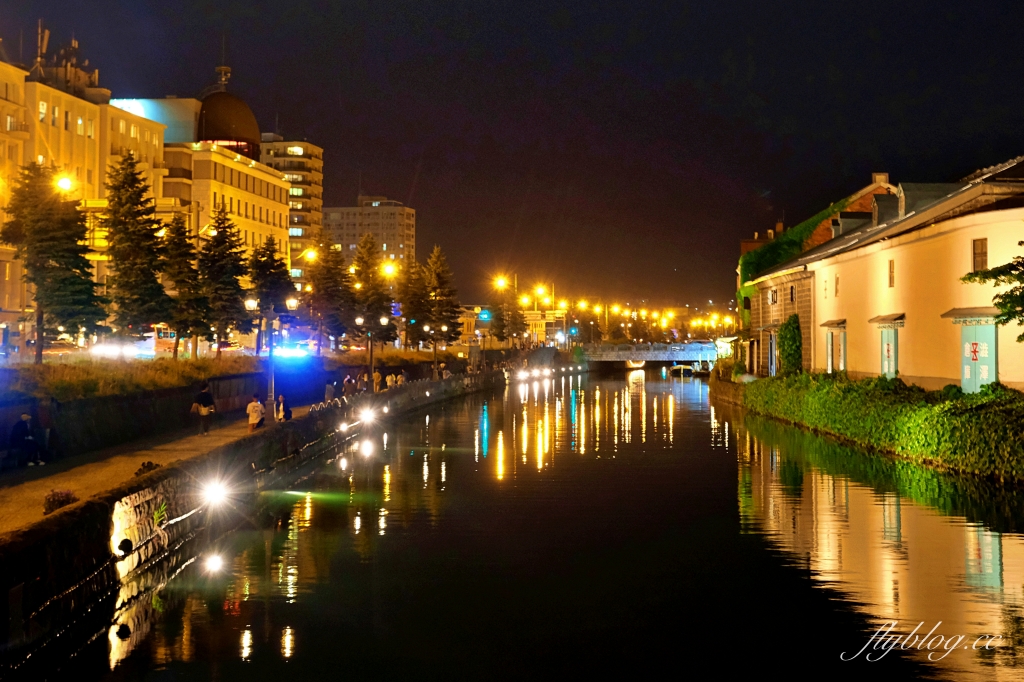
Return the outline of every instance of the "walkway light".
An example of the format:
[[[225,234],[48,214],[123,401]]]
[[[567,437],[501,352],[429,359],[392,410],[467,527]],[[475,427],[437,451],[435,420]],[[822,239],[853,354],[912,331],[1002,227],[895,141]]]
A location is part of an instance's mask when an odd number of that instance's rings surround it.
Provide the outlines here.
[[[520,304],[523,306],[527,306],[530,304],[531,300],[529,296],[527,295],[523,295],[520,299]]]
[[[381,326],[386,326],[388,323],[388,319],[386,316],[382,316],[379,320]]]
[[[366,408],[361,411],[360,415],[362,423],[369,423],[373,421],[375,416],[374,411],[370,408]]]
[[[205,562],[205,567],[207,571],[212,573],[219,572],[223,567],[223,558],[219,555],[215,554],[208,557]]]
[[[245,300],[245,306],[246,310],[251,312],[256,311],[258,307],[258,300],[252,297],[247,297]]]
[[[73,181],[70,176],[62,175],[55,182],[57,188],[63,192],[68,192],[72,190],[73,186]]]
[[[424,332],[429,332],[430,330],[430,326],[425,324],[423,327]]]
[[[448,330],[448,326],[446,325],[442,325],[441,330],[443,332],[447,332]]]
[[[286,306],[288,310],[293,311],[297,310],[298,304],[298,300],[294,297],[286,300]]]
[[[362,326],[364,322],[364,318],[361,316],[357,316],[354,320],[357,326]]]
[[[503,276],[497,276],[494,281],[494,287],[500,291],[506,289],[508,285],[508,279]]]
[[[203,497],[205,502],[212,506],[218,506],[224,502],[227,498],[227,488],[221,481],[211,481],[204,486],[203,491]]]

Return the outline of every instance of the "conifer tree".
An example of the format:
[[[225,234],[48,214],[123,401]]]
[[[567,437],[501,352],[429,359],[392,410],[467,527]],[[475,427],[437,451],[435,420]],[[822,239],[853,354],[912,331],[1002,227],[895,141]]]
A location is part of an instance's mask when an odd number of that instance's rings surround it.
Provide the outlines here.
[[[273,313],[286,313],[286,301],[295,291],[286,263],[278,253],[276,240],[270,235],[265,242],[254,249],[248,264],[253,294],[259,302],[259,314],[260,318],[257,322],[257,355],[262,348],[262,324],[264,316],[273,319]]]
[[[425,271],[430,310],[430,322],[435,342],[442,340],[447,344],[456,340],[462,335],[459,320],[461,312],[451,270],[440,246],[435,246],[428,260]]]
[[[363,324],[354,326],[363,335],[371,331],[373,341],[391,341],[397,338],[397,329],[391,314],[392,297],[389,286],[381,272],[382,264],[377,244],[371,234],[364,234],[357,246],[352,265],[352,289],[357,315],[364,319]],[[379,320],[385,316],[388,320],[387,325],[380,325]]]
[[[0,230],[0,240],[17,248],[17,257],[24,261],[24,281],[35,288],[36,335],[35,364],[41,364],[46,333],[54,334],[59,326],[92,334],[106,316],[103,307],[106,301],[97,293],[92,271],[86,255],[90,249],[85,244],[87,233],[85,217],[76,200],[66,198],[56,189],[53,169],[32,163],[22,168],[13,189],[7,212],[11,219]]]
[[[525,317],[516,299],[514,290],[503,290],[495,292],[495,296],[490,306],[491,317],[490,328],[490,334],[499,341],[503,342],[510,339],[521,339],[527,328]]]
[[[200,250],[198,268],[203,289],[209,304],[210,320],[216,331],[217,341],[216,357],[221,357],[221,343],[226,339],[229,328],[244,334],[251,332],[253,322],[244,305],[244,290],[239,280],[247,274],[243,254],[243,246],[237,230],[223,205],[215,211],[211,220],[209,237]]]
[[[119,334],[138,337],[151,331],[154,324],[166,321],[171,314],[171,301],[159,279],[162,263],[161,256],[163,245],[157,233],[163,226],[156,218],[154,200],[148,195],[150,189],[137,165],[135,154],[129,153],[123,156],[120,163],[110,169],[107,180],[108,204],[101,222],[107,233],[110,273],[107,279],[108,294],[113,305],[112,318]]]
[[[163,270],[171,286],[176,293],[172,300],[169,325],[175,333],[173,352],[174,360],[178,357],[179,343],[182,338],[209,336],[209,308],[196,265],[197,253],[183,215],[176,213],[166,231],[163,259]],[[198,358],[196,343],[194,343],[192,357]]]
[[[320,355],[324,330],[337,339],[347,332],[354,316],[354,300],[350,286],[350,275],[346,268],[344,255],[340,249],[327,247],[322,249],[317,258],[308,269],[310,292],[305,293],[305,302],[312,312],[311,324],[316,327],[318,335],[317,351]]]
[[[407,346],[415,346],[422,342],[429,340],[429,334],[422,330],[425,325],[429,326],[430,314],[430,304],[424,269],[421,265],[414,261],[410,261],[402,274],[398,289],[398,297],[401,304],[401,312],[406,321],[405,327],[406,333],[405,342]]]

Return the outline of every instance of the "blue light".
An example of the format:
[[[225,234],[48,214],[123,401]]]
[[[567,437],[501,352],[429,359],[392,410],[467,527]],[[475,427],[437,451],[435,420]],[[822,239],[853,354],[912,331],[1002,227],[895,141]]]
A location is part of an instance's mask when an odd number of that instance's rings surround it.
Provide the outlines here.
[[[479,319],[482,321],[491,321],[491,312],[488,310],[482,310],[479,315]]]
[[[569,329],[571,335],[577,335],[578,333],[578,329],[575,327],[571,327],[570,330]]]

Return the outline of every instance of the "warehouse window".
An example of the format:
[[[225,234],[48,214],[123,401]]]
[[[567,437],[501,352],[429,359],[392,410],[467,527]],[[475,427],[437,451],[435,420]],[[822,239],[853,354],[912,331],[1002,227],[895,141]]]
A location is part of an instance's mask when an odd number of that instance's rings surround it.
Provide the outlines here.
[[[987,258],[987,238],[982,239],[975,239],[972,243],[972,272],[978,272],[988,269]]]

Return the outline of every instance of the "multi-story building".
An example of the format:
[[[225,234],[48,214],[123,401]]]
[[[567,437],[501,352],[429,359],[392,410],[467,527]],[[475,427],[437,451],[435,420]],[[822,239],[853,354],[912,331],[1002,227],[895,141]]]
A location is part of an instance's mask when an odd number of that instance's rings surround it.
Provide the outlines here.
[[[285,140],[282,136],[272,133],[263,133],[260,148],[260,157],[263,164],[283,173],[285,179],[290,183],[289,200],[288,234],[291,252],[295,258],[292,269],[292,274],[299,289],[307,280],[304,267],[307,260],[301,256],[306,253],[315,252],[323,227],[323,149],[304,140]]]
[[[380,248],[384,259],[400,261],[416,259],[416,239],[415,211],[399,202],[378,196],[359,196],[355,207],[324,208],[324,234],[333,244],[340,245],[343,251],[350,256],[355,250],[360,238],[365,234],[371,234]]]
[[[163,196],[171,198],[186,209],[200,238],[208,231],[213,213],[218,207],[225,207],[239,230],[247,255],[269,237],[273,237],[286,261],[291,262],[288,232],[290,184],[281,172],[260,162],[261,136],[255,116],[243,100],[226,90],[231,69],[222,66],[217,69],[221,79],[201,99],[179,98],[114,100],[115,104],[125,110],[162,123],[166,127],[165,150],[166,177],[162,189]]]
[[[1024,215],[1024,156],[950,183],[898,185],[894,194],[874,194],[868,211],[834,221],[828,239],[792,259],[757,275],[744,284],[754,289],[750,301],[751,336],[748,368],[758,375],[774,375],[778,369],[778,327],[795,313],[802,333],[803,368],[807,371],[844,372],[855,378],[874,376],[897,377],[930,390],[956,383],[969,393],[994,380],[1018,389],[1024,386],[1024,355],[1016,339],[1019,329],[995,325],[994,286],[962,282],[963,275],[1009,262],[1020,253],[1021,225]]]

